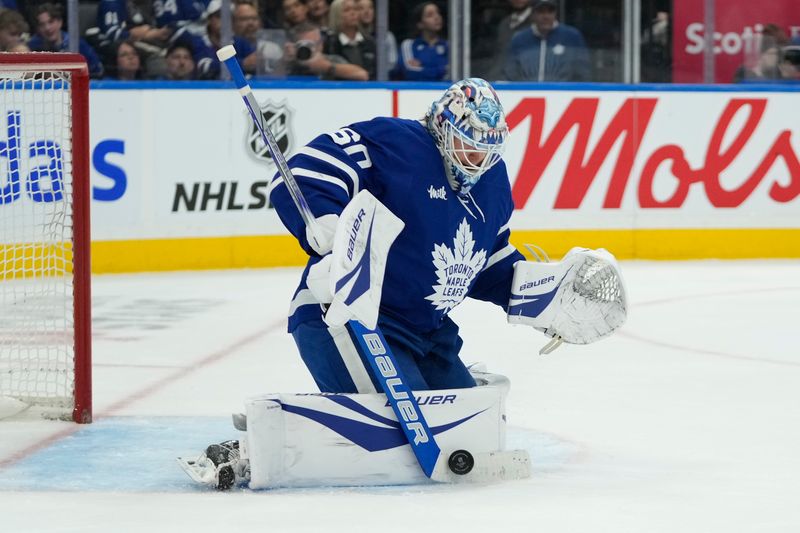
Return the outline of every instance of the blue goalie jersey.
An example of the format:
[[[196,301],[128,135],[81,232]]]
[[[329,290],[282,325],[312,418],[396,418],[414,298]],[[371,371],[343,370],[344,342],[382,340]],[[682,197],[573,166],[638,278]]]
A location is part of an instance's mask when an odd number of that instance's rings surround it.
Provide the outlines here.
[[[459,198],[449,186],[441,156],[432,137],[419,121],[392,118],[376,118],[321,135],[296,152],[288,163],[314,215],[339,214],[354,195],[366,188],[406,224],[391,249],[387,261],[380,312],[414,331],[424,333],[439,329],[448,313],[467,296],[495,303],[505,309],[509,299],[514,263],[525,258],[508,241],[510,233],[508,225],[513,209],[509,180],[503,161],[488,170],[465,198]],[[281,177],[276,175],[272,182],[271,200],[284,224],[309,254],[310,258],[290,308],[289,332],[302,322],[321,317],[321,308],[305,285],[308,268],[321,259],[306,241],[304,224]]]

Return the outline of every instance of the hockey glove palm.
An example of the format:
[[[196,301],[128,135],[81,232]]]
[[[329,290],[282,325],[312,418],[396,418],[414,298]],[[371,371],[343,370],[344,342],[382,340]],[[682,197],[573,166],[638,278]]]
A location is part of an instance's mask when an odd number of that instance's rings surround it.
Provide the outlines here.
[[[555,339],[541,353],[552,351],[561,341],[576,344],[588,344],[608,336],[625,322],[627,314],[627,300],[626,291],[617,262],[613,255],[603,249],[593,250],[582,248],[573,248],[559,263],[538,263],[521,261],[516,264],[508,310],[508,321],[532,326]]]

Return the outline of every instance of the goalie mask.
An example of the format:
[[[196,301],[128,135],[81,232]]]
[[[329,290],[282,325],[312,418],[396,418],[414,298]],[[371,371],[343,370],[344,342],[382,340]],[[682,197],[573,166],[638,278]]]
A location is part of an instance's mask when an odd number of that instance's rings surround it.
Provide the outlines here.
[[[477,183],[484,172],[500,161],[508,131],[503,110],[496,93],[489,83],[479,78],[468,78],[452,85],[441,98],[433,103],[425,118],[426,126],[434,138],[445,163],[447,177],[453,190],[460,196],[464,196]]]

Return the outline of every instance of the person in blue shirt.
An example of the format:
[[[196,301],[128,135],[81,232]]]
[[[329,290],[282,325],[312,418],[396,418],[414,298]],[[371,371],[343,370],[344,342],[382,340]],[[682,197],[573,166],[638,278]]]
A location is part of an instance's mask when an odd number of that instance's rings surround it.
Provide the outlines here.
[[[29,39],[28,46],[33,51],[48,51],[61,52],[68,51],[70,35],[62,30],[63,24],[63,12],[61,6],[49,3],[44,3],[37,7],[35,13],[36,34]],[[79,52],[87,61],[89,73],[92,78],[101,78],[104,70],[103,65],[94,49],[83,39],[79,39]]]
[[[443,18],[436,3],[428,2],[416,6],[412,14],[412,21],[418,34],[415,39],[407,39],[401,42],[399,60],[393,77],[410,81],[439,81],[445,79],[447,75],[449,62],[449,43],[441,37],[443,25]]]
[[[173,31],[170,27],[155,28],[154,21],[148,19],[145,13],[134,3],[130,3],[126,0],[101,0],[98,5],[97,18],[97,26],[100,31],[99,40],[103,45],[111,46],[113,44],[128,40],[135,42],[142,41],[159,46],[165,46]]]
[[[556,16],[557,4],[552,0],[536,0],[533,9],[533,24],[527,28],[518,31],[513,35],[507,52],[503,78],[513,81],[554,81],[558,82],[571,81],[588,81],[590,77],[590,66],[588,53],[584,39],[580,32],[574,27],[559,23]]]
[[[506,310],[508,305],[515,262],[525,259],[509,242],[509,220],[514,209],[508,173],[501,157],[508,130],[497,94],[485,80],[473,78],[454,83],[431,107],[423,120],[379,118],[353,124],[334,132],[318,136],[287,161],[320,226],[334,228],[340,212],[360,190],[368,190],[406,224],[389,252],[380,305],[379,325],[413,391],[472,387],[476,384],[459,355],[463,341],[448,313],[467,297],[488,301]],[[366,361],[360,358],[346,328],[329,328],[323,320],[322,303],[306,280],[328,251],[315,249],[306,238],[306,227],[281,177],[273,177],[270,199],[282,221],[310,257],[292,302],[288,325],[303,359],[322,392],[355,393],[381,390]]]
[[[221,14],[222,4],[220,0],[212,0],[209,4],[205,16],[207,22],[204,32],[195,34],[187,33],[181,39],[190,41],[194,52],[194,60],[196,64],[198,79],[220,79],[221,65],[215,51],[222,47],[221,36]],[[254,61],[247,61],[248,58],[254,58],[256,50],[249,41],[234,34],[232,43],[236,49],[238,61],[244,70],[251,71],[245,64],[254,65]]]
[[[183,30],[194,23],[200,23],[203,15],[209,3],[209,0],[153,0],[152,5],[155,22],[156,27],[161,28],[169,27],[173,33],[173,38],[181,34]]]

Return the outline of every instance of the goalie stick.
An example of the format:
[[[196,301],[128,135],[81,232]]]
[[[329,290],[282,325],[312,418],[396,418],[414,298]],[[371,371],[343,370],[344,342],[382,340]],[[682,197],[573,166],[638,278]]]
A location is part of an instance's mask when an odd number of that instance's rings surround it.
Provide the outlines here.
[[[351,320],[348,324],[370,364],[425,475],[431,479],[440,482],[483,481],[529,477],[529,460],[527,452],[523,450],[500,451],[473,455],[468,450],[456,450],[448,456],[441,451],[390,349],[378,327],[372,330],[355,320]],[[321,244],[320,233],[316,221],[271,131],[266,123],[253,93],[236,58],[236,51],[232,44],[217,50],[217,56],[229,71],[251,117],[265,142],[294,202],[318,250]]]

